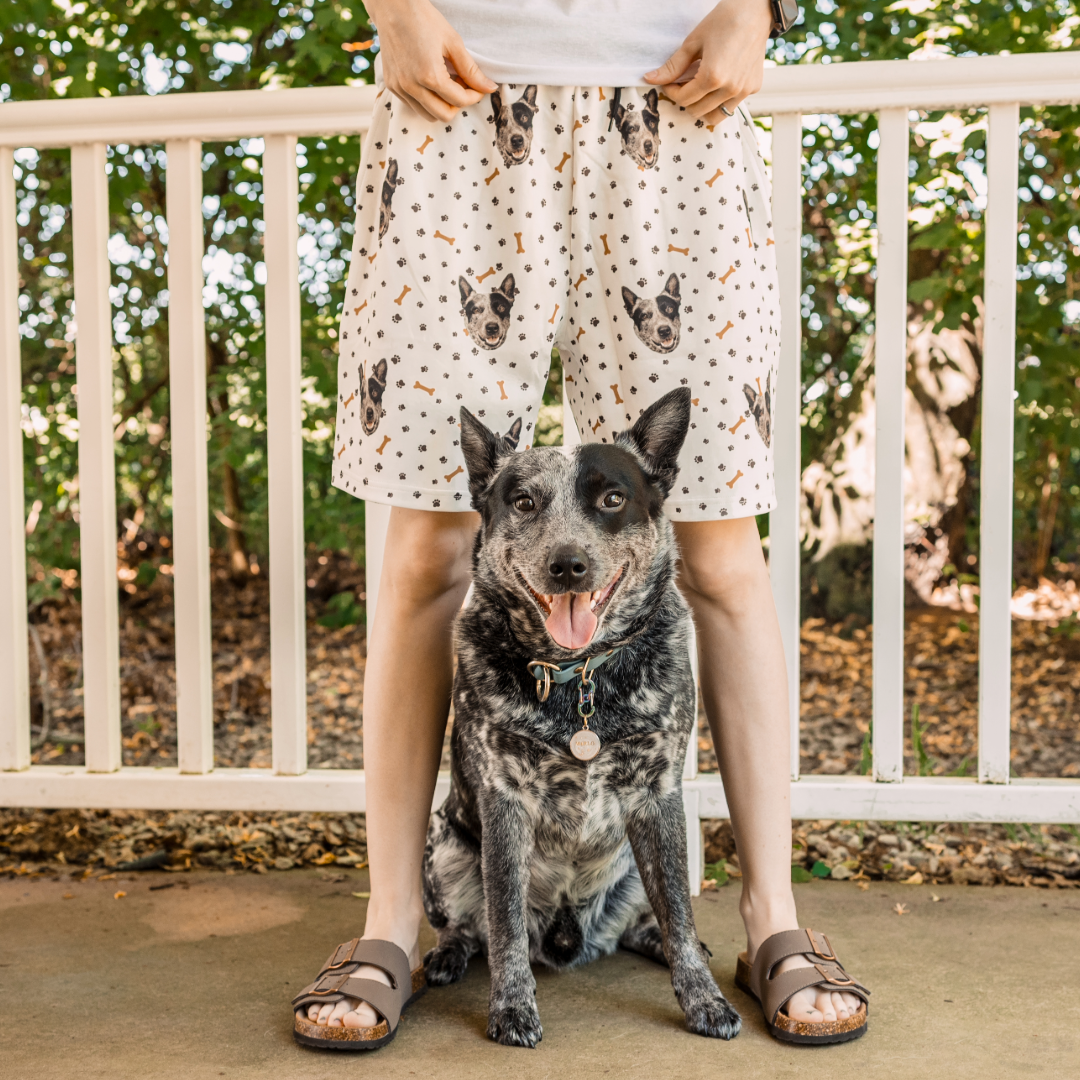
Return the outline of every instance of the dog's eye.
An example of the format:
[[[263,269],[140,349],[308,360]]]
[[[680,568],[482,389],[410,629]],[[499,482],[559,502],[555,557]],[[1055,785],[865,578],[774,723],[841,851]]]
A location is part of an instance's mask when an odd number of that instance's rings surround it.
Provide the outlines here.
[[[513,506],[521,513],[529,513],[535,509],[535,504],[532,498],[527,495],[519,495],[514,500]]]
[[[606,508],[617,508],[623,505],[625,498],[620,492],[609,492],[604,498],[602,505]]]

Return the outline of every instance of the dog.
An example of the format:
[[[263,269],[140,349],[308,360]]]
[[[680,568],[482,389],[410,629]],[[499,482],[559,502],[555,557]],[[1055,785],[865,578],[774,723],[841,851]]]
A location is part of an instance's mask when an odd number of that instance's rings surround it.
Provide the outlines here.
[[[677,347],[680,335],[680,306],[681,302],[678,277],[673,272],[667,279],[663,292],[654,298],[641,298],[625,286],[621,289],[624,305],[633,322],[635,334],[652,352],[669,353]]]
[[[466,320],[470,338],[483,348],[491,350],[499,348],[505,341],[509,329],[511,308],[518,292],[513,275],[509,273],[492,293],[482,293],[474,290],[464,276],[459,277],[458,282],[462,306],[462,313]]]
[[[365,378],[364,364],[360,365],[361,425],[365,434],[372,435],[376,430],[381,419],[386,414],[381,402],[386,388],[387,370],[387,363],[385,359],[379,361],[372,366],[370,376]]]
[[[682,387],[659,399],[611,443],[578,446],[571,456],[544,446],[515,454],[521,419],[501,438],[462,408],[461,439],[473,508],[482,516],[473,552],[473,596],[457,620],[451,790],[431,819],[422,864],[424,906],[438,943],[424,958],[427,982],[438,987],[462,979],[471,955],[486,951],[491,977],[488,1036],[505,1045],[534,1047],[543,1037],[530,962],[566,970],[623,947],[670,967],[672,983],[690,1032],[729,1040],[742,1023],[713,980],[691,913],[681,775],[688,738],[696,738],[695,693],[688,650],[689,609],[675,585],[676,551],[673,528],[663,509],[690,420],[690,391]],[[602,746],[587,763],[572,755],[568,744],[582,728],[579,689],[571,682],[551,685],[544,700],[529,661],[557,663],[599,656],[621,645],[596,673],[595,711],[589,724]]]
[[[539,109],[536,103],[537,85],[528,85],[518,101],[505,105],[498,90],[491,93],[492,117],[496,131],[496,145],[507,167],[522,163],[528,159],[531,149],[533,133],[533,120]]]
[[[388,158],[386,175],[381,189],[380,204],[379,240],[381,241],[388,229],[393,215],[391,207],[392,198],[396,189],[398,178],[398,165],[396,159]]]
[[[766,447],[771,447],[771,370],[767,376],[766,388],[763,393],[748,384],[744,384],[743,390],[755,421],[756,428]]]
[[[612,103],[610,114],[620,134],[623,150],[635,163],[645,169],[656,167],[659,160],[660,134],[658,106],[659,97],[657,89],[650,89],[644,96],[645,107],[639,112],[632,106],[622,106],[617,99]]]

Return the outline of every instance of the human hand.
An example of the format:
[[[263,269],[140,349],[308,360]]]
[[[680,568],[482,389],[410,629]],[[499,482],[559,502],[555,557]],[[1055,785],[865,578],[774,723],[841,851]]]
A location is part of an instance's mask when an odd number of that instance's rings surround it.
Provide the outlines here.
[[[497,89],[497,84],[484,75],[466,49],[460,36],[428,0],[368,0],[365,6],[373,18],[379,32],[383,79],[390,91],[409,104],[426,119],[448,122],[461,108],[477,104],[485,94]]]
[[[692,115],[710,124],[722,123],[745,98],[761,88],[766,45],[772,29],[772,15],[769,0],[722,0],[694,29],[675,53],[663,66],[644,75],[646,82],[662,86],[665,95]],[[688,82],[678,83],[677,79],[688,73],[692,75]]]

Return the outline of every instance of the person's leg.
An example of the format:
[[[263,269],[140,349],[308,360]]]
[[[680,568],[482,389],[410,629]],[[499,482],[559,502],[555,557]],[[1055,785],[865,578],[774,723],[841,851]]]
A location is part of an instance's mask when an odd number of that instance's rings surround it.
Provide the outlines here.
[[[450,702],[452,679],[452,624],[469,585],[471,546],[478,519],[475,513],[446,513],[394,508],[391,514],[372,636],[369,642],[364,689],[363,722],[368,857],[371,886],[364,937],[393,941],[409,955],[412,968],[419,964],[417,936],[423,913],[420,882],[421,861]],[[333,1026],[366,1027],[378,1023],[378,1017],[368,1005],[347,1000],[334,1005],[308,1007],[308,1018]],[[360,967],[356,976],[389,982],[380,968]]]
[[[680,550],[679,585],[692,609],[697,634],[702,694],[723,778],[743,876],[740,909],[747,932],[748,958],[752,962],[759,945],[773,933],[799,928],[790,878],[791,835],[787,685],[785,659],[767,571],[754,517],[675,524]],[[810,1021],[842,1019],[856,1012],[860,1001],[854,995],[833,993],[824,988],[811,988],[794,995],[785,1010],[795,1019]],[[809,965],[803,957],[788,958],[778,970]]]

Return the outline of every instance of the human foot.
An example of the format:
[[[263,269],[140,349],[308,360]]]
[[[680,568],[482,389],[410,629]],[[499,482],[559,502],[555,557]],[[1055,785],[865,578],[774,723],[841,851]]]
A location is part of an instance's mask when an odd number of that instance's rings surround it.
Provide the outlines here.
[[[863,1003],[857,995],[838,991],[823,983],[796,992],[786,1001],[782,1011],[793,1020],[809,1023],[833,1022],[855,1016]],[[773,977],[789,971],[812,967],[819,958],[814,954],[797,954],[784,958],[773,969]],[[774,933],[787,929],[798,929],[798,926],[786,926],[748,938],[747,960],[750,965],[754,963],[758,946]]]
[[[338,1002],[321,1005],[313,1004],[307,1007],[306,1014],[308,1020],[322,1026],[354,1028],[374,1027],[383,1021],[381,1016],[367,1003],[349,997]],[[382,968],[364,964],[360,966],[352,973],[355,978],[377,981],[390,986],[390,978]],[[408,954],[410,970],[414,970],[421,965],[418,942],[414,937],[411,947],[404,941],[399,941],[392,937],[381,939],[392,941]]]

